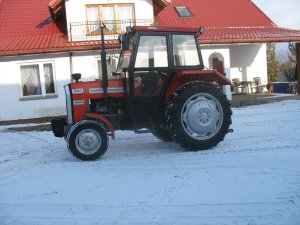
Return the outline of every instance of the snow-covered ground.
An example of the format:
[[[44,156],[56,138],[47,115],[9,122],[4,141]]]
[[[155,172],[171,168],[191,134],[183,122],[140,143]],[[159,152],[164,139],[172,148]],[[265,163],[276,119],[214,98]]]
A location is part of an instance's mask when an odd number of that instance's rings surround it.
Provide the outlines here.
[[[68,152],[64,139],[55,138],[51,132],[6,132],[4,126],[0,127],[0,225],[11,225],[101,224],[174,225],[203,225],[300,225],[300,100],[291,100],[268,104],[233,109],[233,125],[234,133],[228,134],[223,142],[211,150],[195,152],[184,152],[177,144],[161,142],[150,134],[135,134],[131,132],[117,132],[115,141],[111,141],[107,152],[99,161],[85,162],[76,159]]]

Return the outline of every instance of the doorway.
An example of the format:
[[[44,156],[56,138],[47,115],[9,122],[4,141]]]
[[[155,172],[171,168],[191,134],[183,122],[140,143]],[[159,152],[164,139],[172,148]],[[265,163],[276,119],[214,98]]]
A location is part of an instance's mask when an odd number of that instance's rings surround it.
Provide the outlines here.
[[[210,69],[214,69],[223,74],[225,74],[224,63],[224,56],[223,58],[222,54],[218,53],[214,53],[210,55],[209,60],[209,67]]]

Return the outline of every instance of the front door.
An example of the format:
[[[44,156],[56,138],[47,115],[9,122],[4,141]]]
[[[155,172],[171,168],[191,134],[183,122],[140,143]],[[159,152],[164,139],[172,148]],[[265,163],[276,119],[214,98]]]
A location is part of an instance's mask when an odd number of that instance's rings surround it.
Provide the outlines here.
[[[164,35],[141,35],[139,39],[139,43],[136,54],[135,59],[133,71],[134,83],[134,111],[139,113],[154,114],[156,113],[159,106],[160,93],[164,84],[167,79],[168,73],[168,65],[167,42],[167,37]]]
[[[224,74],[224,62],[220,60],[217,58],[212,58],[213,69],[215,69],[222,74]]]

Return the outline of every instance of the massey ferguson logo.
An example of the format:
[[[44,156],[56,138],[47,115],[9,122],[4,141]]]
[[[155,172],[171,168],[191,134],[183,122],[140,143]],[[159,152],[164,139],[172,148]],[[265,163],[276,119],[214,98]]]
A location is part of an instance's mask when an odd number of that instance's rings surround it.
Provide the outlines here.
[[[107,92],[110,93],[121,93],[119,92],[123,93],[124,92],[124,88],[116,87],[112,87],[114,88],[107,88]],[[102,93],[104,92],[103,88],[90,88],[89,91],[89,93],[93,94],[98,93]]]
[[[93,94],[96,93],[103,93],[103,89],[101,88],[90,88],[89,91],[89,93]]]

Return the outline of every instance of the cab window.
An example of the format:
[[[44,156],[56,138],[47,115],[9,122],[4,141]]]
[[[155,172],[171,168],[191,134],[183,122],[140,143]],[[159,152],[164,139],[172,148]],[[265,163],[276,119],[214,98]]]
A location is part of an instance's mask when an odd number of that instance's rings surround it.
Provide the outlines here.
[[[200,65],[199,55],[198,54],[195,36],[193,35],[172,35],[173,49],[173,60],[174,66],[195,66]]]
[[[136,68],[151,68],[164,67],[168,67],[168,63],[167,46],[166,37],[164,36],[141,36],[140,39],[136,58],[135,67]]]

